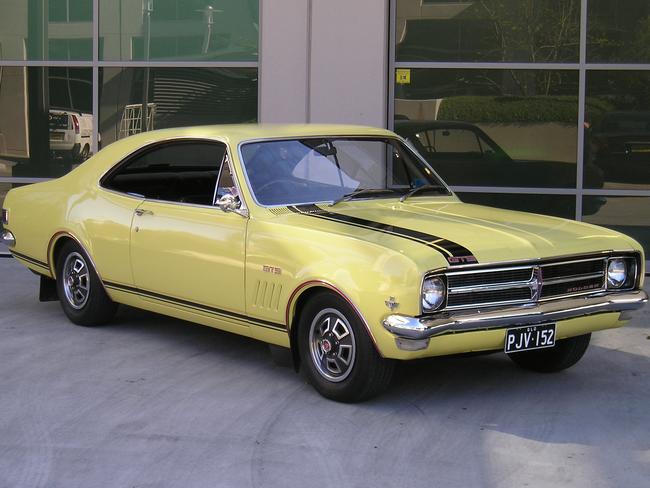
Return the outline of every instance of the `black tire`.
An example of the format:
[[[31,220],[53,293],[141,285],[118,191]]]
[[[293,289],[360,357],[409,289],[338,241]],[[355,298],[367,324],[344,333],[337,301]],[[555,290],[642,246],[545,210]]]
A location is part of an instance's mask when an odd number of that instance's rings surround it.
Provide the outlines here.
[[[301,368],[310,384],[324,397],[337,401],[350,403],[364,401],[382,392],[389,386],[394,370],[394,362],[381,357],[376,350],[363,324],[357,314],[347,302],[339,296],[332,293],[321,293],[311,298],[301,313],[298,326],[298,343]],[[316,359],[320,353],[322,360]]]
[[[78,155],[74,158],[76,163],[82,163],[88,159],[90,154],[90,146],[86,144],[86,145],[83,146]]]
[[[590,343],[591,334],[584,335],[558,340],[554,347],[530,351],[520,352],[509,354],[510,359],[519,366],[525,369],[537,372],[546,373],[554,373],[568,368],[574,365],[583,357]]]
[[[57,292],[63,311],[74,324],[85,326],[92,326],[105,324],[113,318],[118,307],[107,295],[88,257],[81,247],[73,241],[66,242],[58,256],[56,267],[56,282]]]

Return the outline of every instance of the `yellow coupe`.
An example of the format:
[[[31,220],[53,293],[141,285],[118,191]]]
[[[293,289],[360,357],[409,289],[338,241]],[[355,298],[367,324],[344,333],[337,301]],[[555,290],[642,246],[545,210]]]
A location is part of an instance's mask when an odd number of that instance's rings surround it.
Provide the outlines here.
[[[635,240],[614,231],[574,221],[462,203],[411,145],[388,130],[340,125],[250,126],[242,125],[169,129],[136,135],[110,145],[63,178],[10,190],[3,205],[3,239],[16,259],[41,276],[41,301],[58,297],[67,316],[78,325],[95,325],[110,321],[118,304],[130,305],[255,338],[291,351],[294,363],[322,395],[340,401],[361,401],[388,387],[396,361],[468,352],[504,350],[520,367],[547,373],[575,365],[587,348],[591,332],[624,325],[630,311],[648,301],[642,286],[645,262],[642,248]]]

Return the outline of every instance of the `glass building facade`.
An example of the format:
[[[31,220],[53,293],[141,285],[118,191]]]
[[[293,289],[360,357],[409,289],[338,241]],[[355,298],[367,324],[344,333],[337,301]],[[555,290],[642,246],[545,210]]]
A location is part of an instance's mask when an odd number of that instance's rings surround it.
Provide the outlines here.
[[[0,21],[0,204],[9,188],[59,176],[118,139],[147,130],[188,125],[266,121],[368,123],[368,118],[353,118],[369,110],[354,106],[342,115],[334,98],[381,108],[381,117],[369,123],[387,126],[411,140],[464,201],[571,218],[619,229],[641,241],[650,255],[650,3],[645,0],[380,0],[351,3],[344,11],[324,0],[305,0],[306,6],[265,0],[3,0]],[[366,70],[370,59],[378,60],[383,80],[373,74],[383,90],[369,91],[355,67]],[[365,42],[383,24],[390,42]],[[324,87],[334,81],[349,92],[334,94]],[[327,77],[334,68],[337,79]],[[336,23],[337,35],[329,36]]]
[[[0,204],[10,188],[65,174],[100,149],[121,138],[147,130],[201,124],[255,122],[258,118],[258,56],[259,0],[3,0],[0,21]]]
[[[650,3],[645,0],[488,0],[476,1],[396,0],[391,6],[392,45],[390,87],[390,118],[396,131],[411,140],[464,201],[578,219],[620,230],[636,238],[650,252]]]

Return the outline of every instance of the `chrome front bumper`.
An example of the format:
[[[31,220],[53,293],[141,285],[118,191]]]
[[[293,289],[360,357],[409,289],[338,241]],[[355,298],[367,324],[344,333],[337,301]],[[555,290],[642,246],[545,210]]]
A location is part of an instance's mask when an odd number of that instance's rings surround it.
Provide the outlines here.
[[[641,308],[648,300],[648,295],[642,289],[628,292],[602,293],[575,298],[563,299],[522,306],[512,306],[498,309],[449,312],[442,312],[433,316],[423,317],[414,317],[396,314],[389,315],[382,322],[383,326],[399,338],[414,340],[421,340],[448,333],[463,332],[558,321],[578,317],[609,312],[621,312]]]

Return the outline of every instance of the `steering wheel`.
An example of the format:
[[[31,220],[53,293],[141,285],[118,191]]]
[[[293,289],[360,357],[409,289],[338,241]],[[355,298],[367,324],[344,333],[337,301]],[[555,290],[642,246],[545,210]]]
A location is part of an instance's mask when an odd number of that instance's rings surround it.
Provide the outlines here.
[[[298,183],[294,180],[286,177],[277,178],[262,184],[262,185],[255,189],[256,193],[263,193],[267,189],[274,185],[278,185],[284,183],[288,183],[295,186]]]

